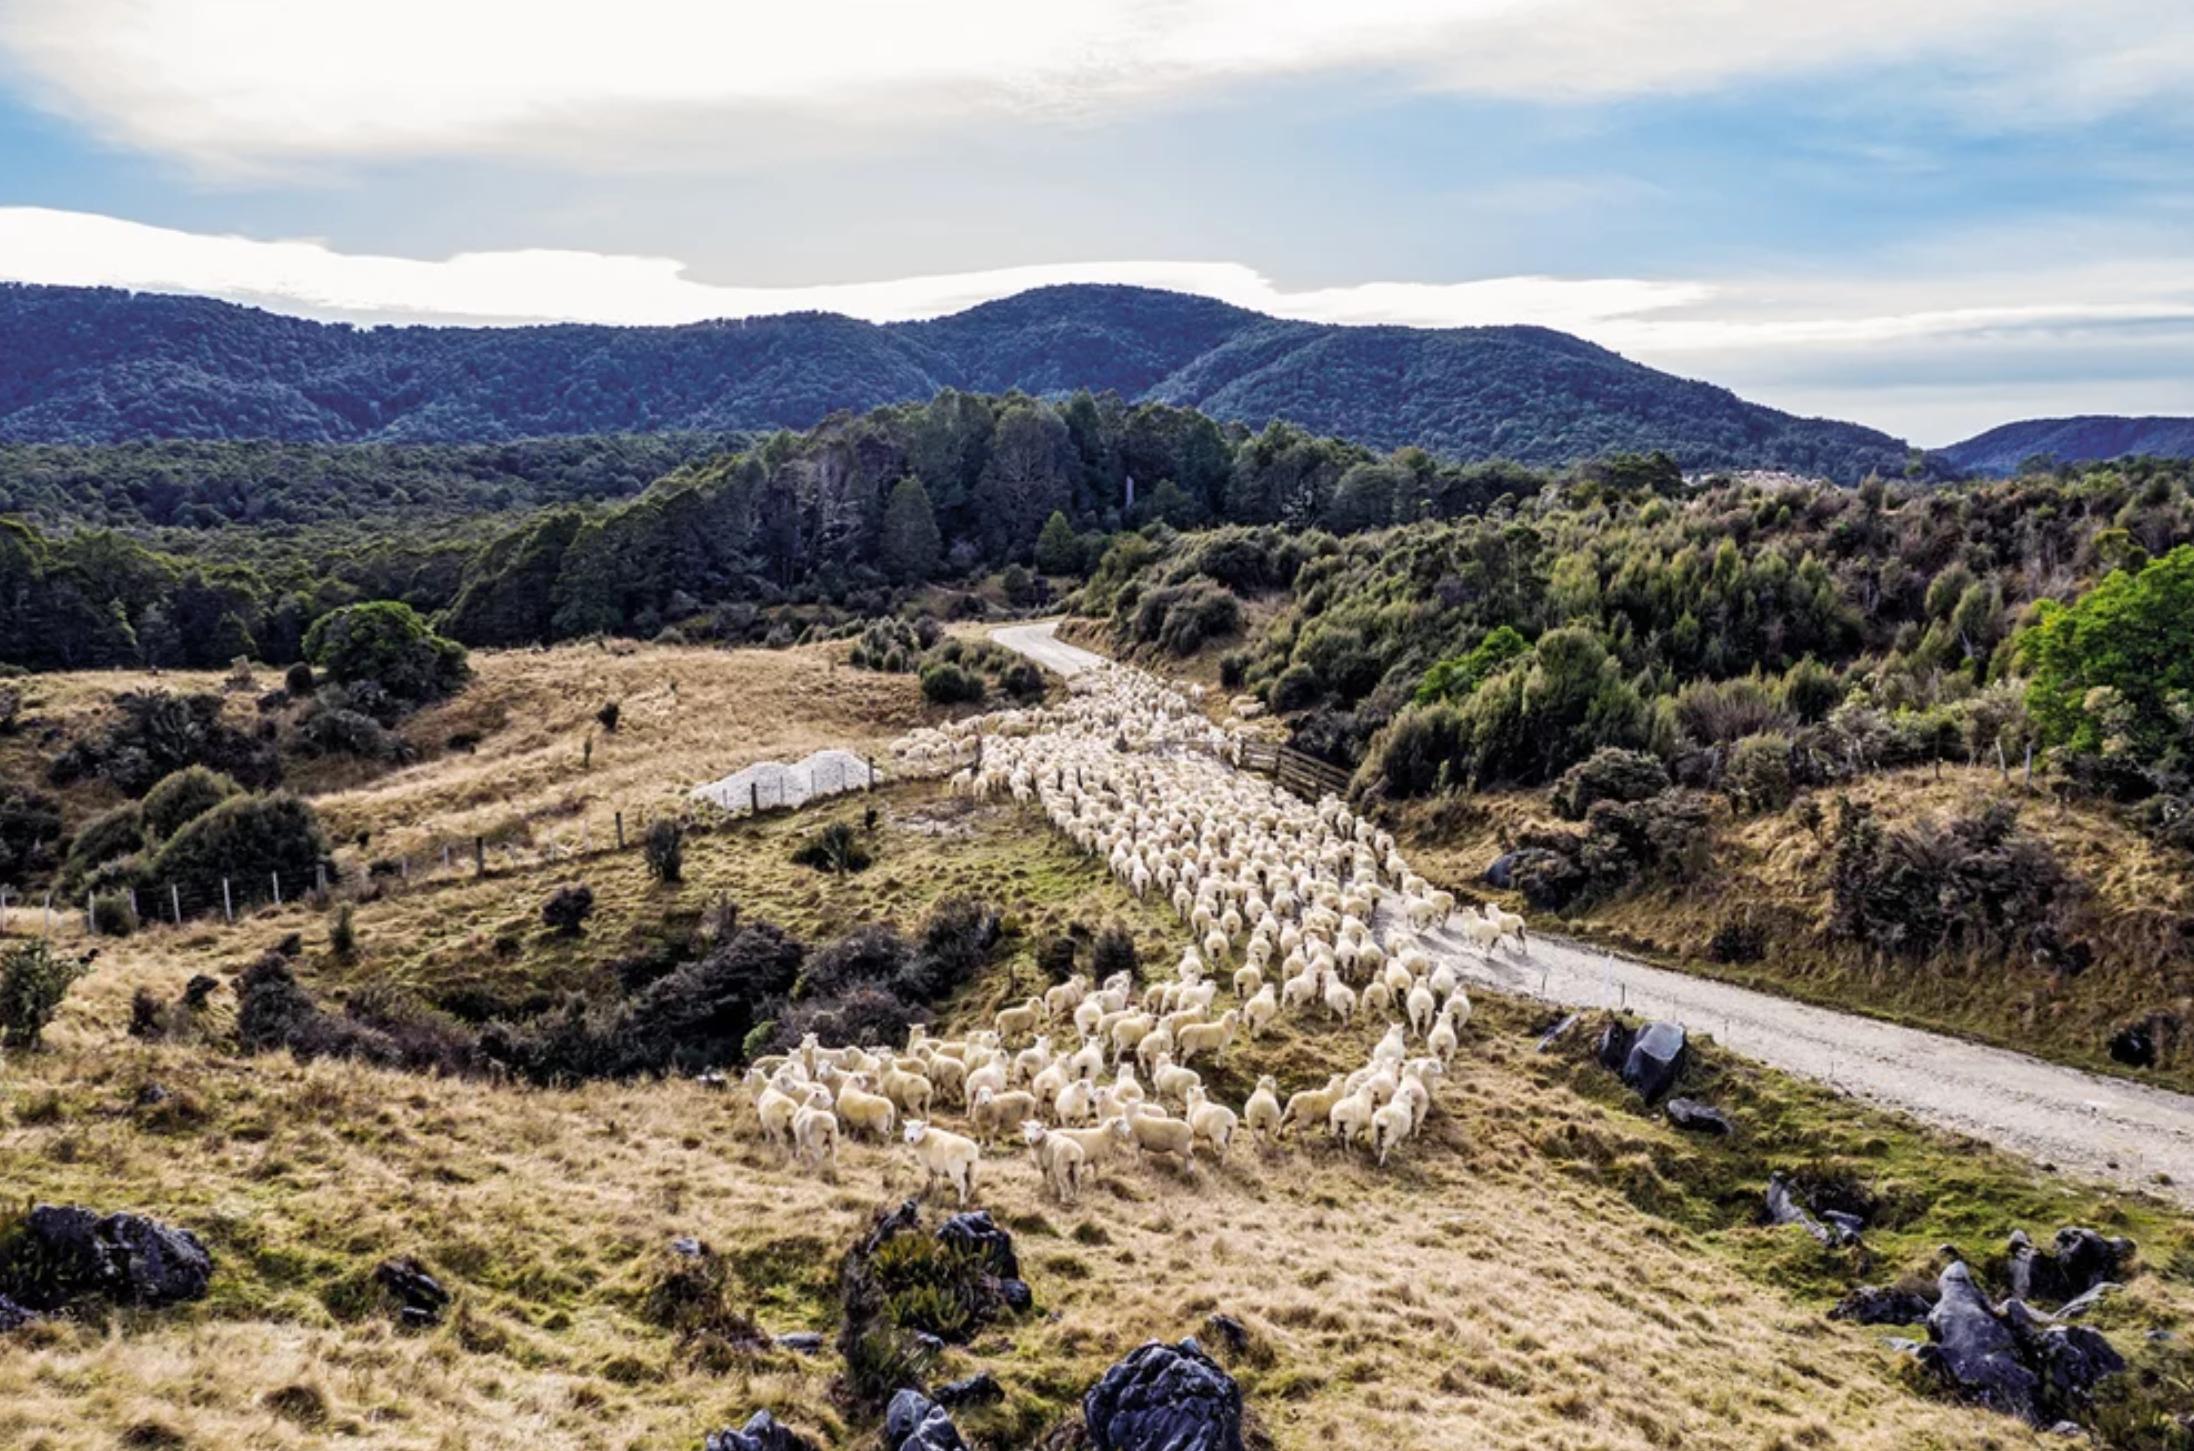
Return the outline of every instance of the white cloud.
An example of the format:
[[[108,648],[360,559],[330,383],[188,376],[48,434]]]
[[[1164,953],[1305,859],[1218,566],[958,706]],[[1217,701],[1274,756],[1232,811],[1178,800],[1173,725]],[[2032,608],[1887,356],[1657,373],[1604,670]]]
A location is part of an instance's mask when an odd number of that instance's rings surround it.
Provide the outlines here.
[[[1323,322],[1446,326],[1525,320],[1577,332],[1619,318],[1702,301],[1709,290],[1696,284],[1625,279],[1499,278],[1451,284],[1383,283],[1290,292],[1238,262],[1110,261],[1013,267],[980,272],[800,287],[737,287],[695,282],[675,259],[545,249],[461,254],[441,261],[340,253],[315,239],[274,241],[190,233],[91,214],[28,207],[0,208],[0,278],[17,281],[201,293],[311,316],[373,322],[460,321],[499,324],[562,321],[657,325],[823,309],[881,322],[931,317],[1041,286],[1070,282],[1121,283],[1199,293],[1274,315]]]
[[[634,165],[772,153],[819,133],[901,137],[940,122],[1090,116],[1264,78],[1370,71],[1428,89],[1526,99],[1604,98],[1764,81],[1837,67],[1919,59],[1942,66],[1930,87],[1985,94],[2009,77],[2030,81],[2002,100],[2006,115],[2099,111],[2184,94],[2194,73],[2194,15],[2181,0],[1819,0],[1805,5],[1734,0],[1087,0],[1069,5],[1010,0],[617,0],[0,0],[0,47],[45,101],[127,144],[223,166],[414,155],[522,155]]]
[[[675,259],[553,250],[478,252],[437,260],[343,254],[314,239],[274,241],[196,234],[84,213],[0,206],[0,280],[206,294],[308,316],[366,322],[667,324],[823,309],[881,322],[936,316],[1042,285],[1105,281],[1194,292],[1279,317],[1327,323],[1445,326],[1532,323],[1578,334],[1651,365],[1714,380],[1781,407],[1858,418],[1934,444],[2028,411],[2194,411],[2194,382],[2182,365],[2194,337],[2194,273],[2176,256],[2071,263],[2019,256],[1990,271],[1967,249],[1886,275],[1693,279],[1506,277],[1451,283],[1379,282],[1292,291],[1244,263],[1199,261],[1100,261],[804,287],[735,287],[693,281]]]

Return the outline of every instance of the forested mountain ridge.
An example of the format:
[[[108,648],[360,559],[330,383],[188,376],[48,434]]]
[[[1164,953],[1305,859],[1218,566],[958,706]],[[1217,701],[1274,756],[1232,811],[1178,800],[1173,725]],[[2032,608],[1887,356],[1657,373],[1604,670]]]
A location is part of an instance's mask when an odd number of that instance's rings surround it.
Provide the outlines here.
[[[1667,450],[1685,469],[1772,468],[1853,481],[1870,472],[1903,474],[1912,453],[1900,440],[1853,424],[1803,419],[1743,401],[1727,390],[1655,371],[1568,335],[1533,327],[1349,327],[1277,320],[1206,298],[1131,287],[1082,285],[1042,288],[930,321],[878,325],[820,312],[669,327],[363,328],[311,322],[199,297],[0,285],[0,441],[93,443],[165,437],[294,441],[483,442],[556,434],[809,428],[833,412],[928,399],[944,388],[1059,396],[1081,389],[1186,405],[1253,428],[1282,418],[1384,449],[1412,443],[1461,460],[1500,457],[1551,467],[1616,450]]]
[[[2004,424],[1939,451],[1958,468],[1993,475],[2011,475],[2029,460],[2044,456],[2069,465],[2138,456],[2169,458],[2194,457],[2194,417],[2085,415],[2025,420]]]

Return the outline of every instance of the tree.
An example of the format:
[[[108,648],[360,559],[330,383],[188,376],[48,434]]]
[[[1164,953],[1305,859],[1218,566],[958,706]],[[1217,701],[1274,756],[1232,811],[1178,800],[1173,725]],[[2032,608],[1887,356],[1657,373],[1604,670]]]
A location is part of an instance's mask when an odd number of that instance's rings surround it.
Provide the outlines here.
[[[942,555],[942,540],[929,494],[921,479],[909,474],[894,487],[886,505],[881,524],[880,555],[884,569],[895,578],[909,582],[924,580],[934,575]]]
[[[2020,657],[2032,674],[2027,704],[2045,739],[2083,753],[2128,755],[2142,762],[2183,766],[2194,753],[2194,545],[2182,545],[2137,571],[2115,570],[2070,606],[2047,600],[2038,606],[2036,622],[2019,641]]]
[[[308,632],[303,645],[307,658],[327,677],[344,686],[374,683],[401,705],[411,706],[437,699],[456,690],[470,674],[464,647],[434,633],[412,607],[397,601],[383,600],[341,608],[319,618]]]
[[[50,943],[40,938],[13,949],[0,959],[0,1045],[12,1050],[34,1049],[73,983],[90,969],[88,960],[64,957],[55,952]]]
[[[1035,558],[1039,570],[1047,574],[1059,575],[1078,574],[1082,572],[1083,557],[1081,543],[1063,511],[1055,510],[1046,522],[1036,541]]]

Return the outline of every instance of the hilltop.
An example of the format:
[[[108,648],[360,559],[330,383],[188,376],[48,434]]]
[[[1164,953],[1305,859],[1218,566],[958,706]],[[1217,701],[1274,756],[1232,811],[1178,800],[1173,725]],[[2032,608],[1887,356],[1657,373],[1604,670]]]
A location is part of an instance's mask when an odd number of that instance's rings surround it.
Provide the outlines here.
[[[562,434],[809,428],[836,411],[927,399],[945,389],[1063,395],[1081,389],[1190,406],[1255,428],[1279,418],[1385,450],[1411,443],[1455,459],[1502,457],[1552,467],[1618,450],[1667,450],[1685,469],[1774,468],[1854,481],[1868,473],[1902,474],[1911,454],[1904,442],[1858,425],[1795,416],[1743,400],[1725,389],[1656,371],[1574,337],[1537,327],[1353,327],[1282,321],[1202,297],[1123,286],[1072,285],[1039,289],[934,320],[883,325],[818,312],[668,327],[361,327],[314,322],[204,298],[91,289],[0,286],[0,441],[95,444],[157,438],[468,443]]]
[[[2170,458],[2194,457],[2194,418],[2157,416],[2141,417],[2087,415],[2070,417],[2023,420],[2004,424],[1939,451],[1941,456],[1963,470],[1994,475],[2017,473],[2024,461],[2041,455],[2070,465],[2135,456]]]

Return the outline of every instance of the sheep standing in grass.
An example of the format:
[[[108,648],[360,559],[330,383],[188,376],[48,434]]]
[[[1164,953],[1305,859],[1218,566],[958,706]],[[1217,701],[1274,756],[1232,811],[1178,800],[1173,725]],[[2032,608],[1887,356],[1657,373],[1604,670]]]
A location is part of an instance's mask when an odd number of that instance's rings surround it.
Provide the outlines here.
[[[1037,1118],[1038,1106],[1033,1095],[1020,1091],[999,1092],[986,1086],[979,1091],[970,1112],[970,1124],[978,1135],[987,1134],[993,1138],[1018,1132],[1020,1124]]]
[[[1185,1026],[1177,1032],[1175,1047],[1179,1062],[1185,1067],[1200,1054],[1208,1053],[1218,1057],[1231,1043],[1240,1021],[1239,1011],[1230,1009],[1214,1023]]]
[[[1327,1118],[1330,1135],[1345,1147],[1353,1146],[1368,1134],[1372,1116],[1378,1106],[1376,1095],[1368,1084],[1358,1087],[1334,1103],[1328,1111]]]
[[[765,1138],[774,1146],[785,1147],[791,1134],[794,1117],[803,1104],[803,1100],[783,1091],[774,1080],[764,1080],[760,1085],[754,1085],[756,1113]]]
[[[813,1090],[804,1104],[794,1112],[791,1125],[795,1156],[801,1162],[819,1170],[827,1163],[835,1168],[838,1124],[829,1093],[821,1088]]]
[[[1303,1090],[1289,1096],[1275,1130],[1275,1137],[1283,1136],[1290,1126],[1306,1122],[1325,1123],[1332,1108],[1346,1092],[1346,1074],[1333,1074],[1323,1088]]]
[[[1196,1142],[1209,1146],[1215,1158],[1223,1158],[1239,1121],[1236,1114],[1224,1105],[1209,1101],[1199,1083],[1188,1091],[1184,1116],[1194,1132]]]
[[[865,1076],[856,1075],[839,1090],[837,1105],[839,1115],[848,1130],[873,1134],[880,1140],[888,1140],[896,1125],[896,1108],[888,1097],[867,1091]]]
[[[1170,1154],[1178,1157],[1184,1166],[1192,1165],[1196,1131],[1186,1121],[1174,1119],[1152,1109],[1113,1120],[1114,1131],[1122,1141],[1134,1145],[1140,1157],[1152,1154]]]
[[[1086,1164],[1086,1155],[1079,1142],[1065,1133],[1050,1131],[1041,1123],[1029,1122],[1023,1125],[1024,1138],[1049,1190],[1057,1201],[1069,1206],[1077,1201]]]
[[[925,1193],[934,1190],[940,1182],[951,1184],[957,1193],[959,1205],[964,1208],[972,1194],[976,1167],[980,1158],[979,1146],[974,1140],[935,1128],[922,1119],[910,1119],[905,1126],[904,1139],[914,1150],[926,1173]]]
[[[885,1071],[879,1085],[884,1095],[896,1105],[901,1113],[911,1118],[925,1117],[930,1111],[934,1090],[930,1080],[923,1075],[907,1073],[894,1067]]]
[[[1379,1166],[1384,1167],[1390,1154],[1399,1143],[1411,1136],[1414,1130],[1414,1118],[1410,1102],[1399,1094],[1372,1113],[1369,1127],[1371,1144]]]
[[[1044,1019],[1044,1004],[1040,998],[1031,997],[1019,1006],[1000,1010],[995,1017],[995,1027],[999,1038],[1003,1043],[1032,1036]]]
[[[1255,1088],[1245,1103],[1241,1119],[1252,1134],[1261,1139],[1271,1139],[1277,1136],[1282,1113],[1276,1090],[1276,1080],[1271,1074],[1259,1077]]]

